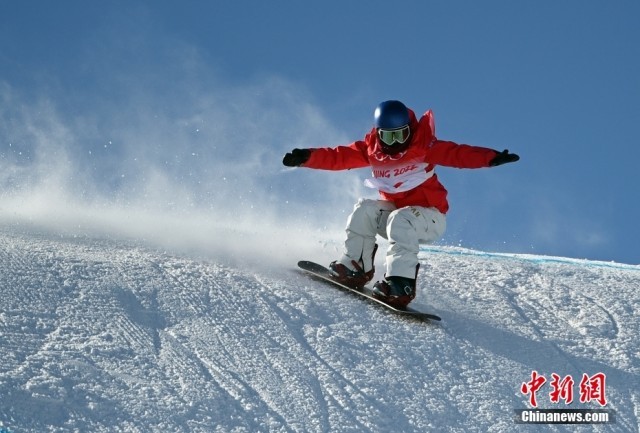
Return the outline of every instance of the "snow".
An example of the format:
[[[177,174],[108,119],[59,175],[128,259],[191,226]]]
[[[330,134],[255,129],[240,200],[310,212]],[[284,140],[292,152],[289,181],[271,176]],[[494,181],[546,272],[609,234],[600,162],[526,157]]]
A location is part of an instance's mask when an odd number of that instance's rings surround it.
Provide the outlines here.
[[[294,269],[295,260],[269,260],[258,254],[263,265],[249,266],[207,251],[187,252],[183,249],[160,247],[144,240],[104,235],[73,235],[6,224],[0,228],[0,399],[0,432],[90,431],[235,432],[493,432],[529,431],[638,432],[640,416],[640,266],[522,255],[495,254],[441,246],[422,249],[418,295],[413,306],[442,316],[443,322],[427,324],[394,316],[353,296],[304,277]],[[606,409],[615,411],[616,423],[598,425],[523,425],[514,423],[514,410],[531,407],[520,387],[536,370],[550,381],[552,372],[576,380],[574,403],[551,403],[548,383],[537,395],[540,408],[602,409],[597,402],[579,403],[577,383],[584,374],[606,373]],[[334,254],[335,246],[316,244],[317,255],[300,259],[323,259]],[[270,255],[280,256],[278,242],[271,240]]]

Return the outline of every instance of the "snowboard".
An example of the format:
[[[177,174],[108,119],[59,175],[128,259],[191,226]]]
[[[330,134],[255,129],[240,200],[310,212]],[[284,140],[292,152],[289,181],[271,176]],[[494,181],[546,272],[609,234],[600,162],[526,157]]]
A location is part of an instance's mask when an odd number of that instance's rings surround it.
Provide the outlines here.
[[[298,261],[298,267],[313,278],[327,282],[336,287],[365,299],[394,313],[399,315],[413,318],[425,321],[429,320],[440,321],[441,319],[439,316],[419,311],[410,307],[401,308],[397,308],[373,297],[371,289],[366,287],[360,290],[349,287],[338,282],[333,279],[329,269],[319,264],[309,261]]]

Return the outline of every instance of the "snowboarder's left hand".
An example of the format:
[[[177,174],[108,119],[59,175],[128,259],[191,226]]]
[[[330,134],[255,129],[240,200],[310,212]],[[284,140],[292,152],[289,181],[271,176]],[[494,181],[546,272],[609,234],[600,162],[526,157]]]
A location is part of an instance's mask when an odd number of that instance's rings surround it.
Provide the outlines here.
[[[504,164],[518,161],[521,158],[516,154],[510,153],[506,148],[503,152],[498,152],[496,156],[490,161],[489,165],[492,167]]]

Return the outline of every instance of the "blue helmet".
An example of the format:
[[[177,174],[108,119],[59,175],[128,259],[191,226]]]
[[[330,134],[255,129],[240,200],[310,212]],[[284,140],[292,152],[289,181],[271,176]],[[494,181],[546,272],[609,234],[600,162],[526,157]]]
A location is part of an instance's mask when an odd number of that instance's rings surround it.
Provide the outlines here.
[[[409,124],[410,122],[409,112],[406,106],[402,102],[395,100],[389,100],[381,103],[377,106],[374,113],[375,123],[375,128],[380,129],[391,130],[401,128]]]
[[[411,142],[410,138],[411,134],[409,109],[401,102],[395,100],[383,101],[378,105],[374,113],[375,123],[379,143],[383,152],[392,155],[402,152],[410,146]]]

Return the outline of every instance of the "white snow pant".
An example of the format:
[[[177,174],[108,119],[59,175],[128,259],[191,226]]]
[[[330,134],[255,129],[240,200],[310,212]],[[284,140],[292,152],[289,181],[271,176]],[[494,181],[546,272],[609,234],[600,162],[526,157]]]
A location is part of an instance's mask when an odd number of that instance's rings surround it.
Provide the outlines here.
[[[346,230],[347,236],[344,246],[344,252],[339,262],[353,270],[352,260],[362,264],[365,273],[373,268],[372,256],[377,234],[391,242],[386,255],[386,276],[398,276],[414,279],[416,274],[417,258],[420,243],[433,243],[443,235],[446,227],[446,216],[434,208],[411,206],[397,209],[392,202],[381,200],[360,199],[348,219]]]

